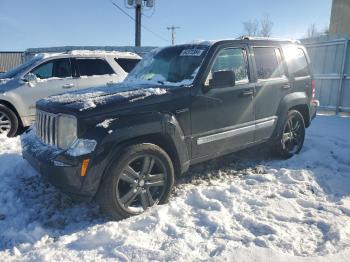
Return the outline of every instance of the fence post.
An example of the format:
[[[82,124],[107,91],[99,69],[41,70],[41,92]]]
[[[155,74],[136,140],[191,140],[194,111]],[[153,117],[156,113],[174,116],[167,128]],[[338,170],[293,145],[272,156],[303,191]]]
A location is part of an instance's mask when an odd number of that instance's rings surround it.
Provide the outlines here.
[[[344,85],[345,75],[345,69],[348,53],[348,47],[349,39],[345,39],[344,46],[344,52],[342,64],[340,78],[338,92],[337,96],[336,113],[337,114],[339,113],[341,104],[343,90],[345,83]]]

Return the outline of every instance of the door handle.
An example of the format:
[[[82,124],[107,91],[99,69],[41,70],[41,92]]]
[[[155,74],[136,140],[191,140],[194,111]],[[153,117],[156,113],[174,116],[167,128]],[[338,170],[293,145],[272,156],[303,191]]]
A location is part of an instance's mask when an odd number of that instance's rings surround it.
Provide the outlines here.
[[[239,94],[242,96],[253,96],[254,92],[253,90],[246,90],[248,91],[244,91]]]
[[[68,84],[65,84],[61,87],[66,89],[74,87],[75,85],[72,83]]]
[[[119,82],[115,82],[111,81],[109,82],[107,82],[107,84],[108,86],[117,84]]]
[[[284,84],[282,87],[282,89],[287,89],[291,88],[291,85],[289,84]]]

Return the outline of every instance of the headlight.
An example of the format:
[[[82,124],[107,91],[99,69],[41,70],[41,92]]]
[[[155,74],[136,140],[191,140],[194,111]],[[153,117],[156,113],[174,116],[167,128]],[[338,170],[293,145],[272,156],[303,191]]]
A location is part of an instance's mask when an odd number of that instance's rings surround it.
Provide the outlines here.
[[[77,136],[77,120],[74,116],[62,114],[58,116],[58,147],[62,149],[66,149],[76,140]]]
[[[95,140],[83,139],[77,139],[70,147],[67,151],[68,154],[72,156],[79,156],[87,154],[89,154],[94,151],[95,147],[96,147],[97,143]]]

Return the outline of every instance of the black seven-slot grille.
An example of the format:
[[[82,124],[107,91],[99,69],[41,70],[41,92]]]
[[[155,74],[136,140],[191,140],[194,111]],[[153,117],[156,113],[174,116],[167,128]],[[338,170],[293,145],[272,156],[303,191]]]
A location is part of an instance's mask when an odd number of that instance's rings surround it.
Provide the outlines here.
[[[57,115],[38,110],[37,109],[36,116],[36,132],[41,141],[47,144],[58,147],[58,133],[57,122],[58,120]]]

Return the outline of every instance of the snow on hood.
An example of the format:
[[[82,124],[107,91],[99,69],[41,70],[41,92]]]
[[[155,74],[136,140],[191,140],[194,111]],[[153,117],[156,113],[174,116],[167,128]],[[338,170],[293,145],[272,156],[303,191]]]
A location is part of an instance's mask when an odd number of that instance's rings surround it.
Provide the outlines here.
[[[5,84],[10,81],[13,79],[11,78],[7,78],[1,79],[0,77],[0,85]]]
[[[91,88],[81,91],[67,93],[59,95],[55,95],[40,101],[43,103],[52,103],[69,104],[73,104],[80,108],[79,110],[81,111],[93,108],[95,108],[97,105],[106,103],[107,99],[119,98],[120,99],[127,99],[132,102],[143,99],[150,96],[158,95],[162,95],[167,93],[167,89],[159,87],[150,87],[154,85],[145,85],[145,83],[141,83],[138,85],[127,83],[121,83],[113,86],[107,87]]]

